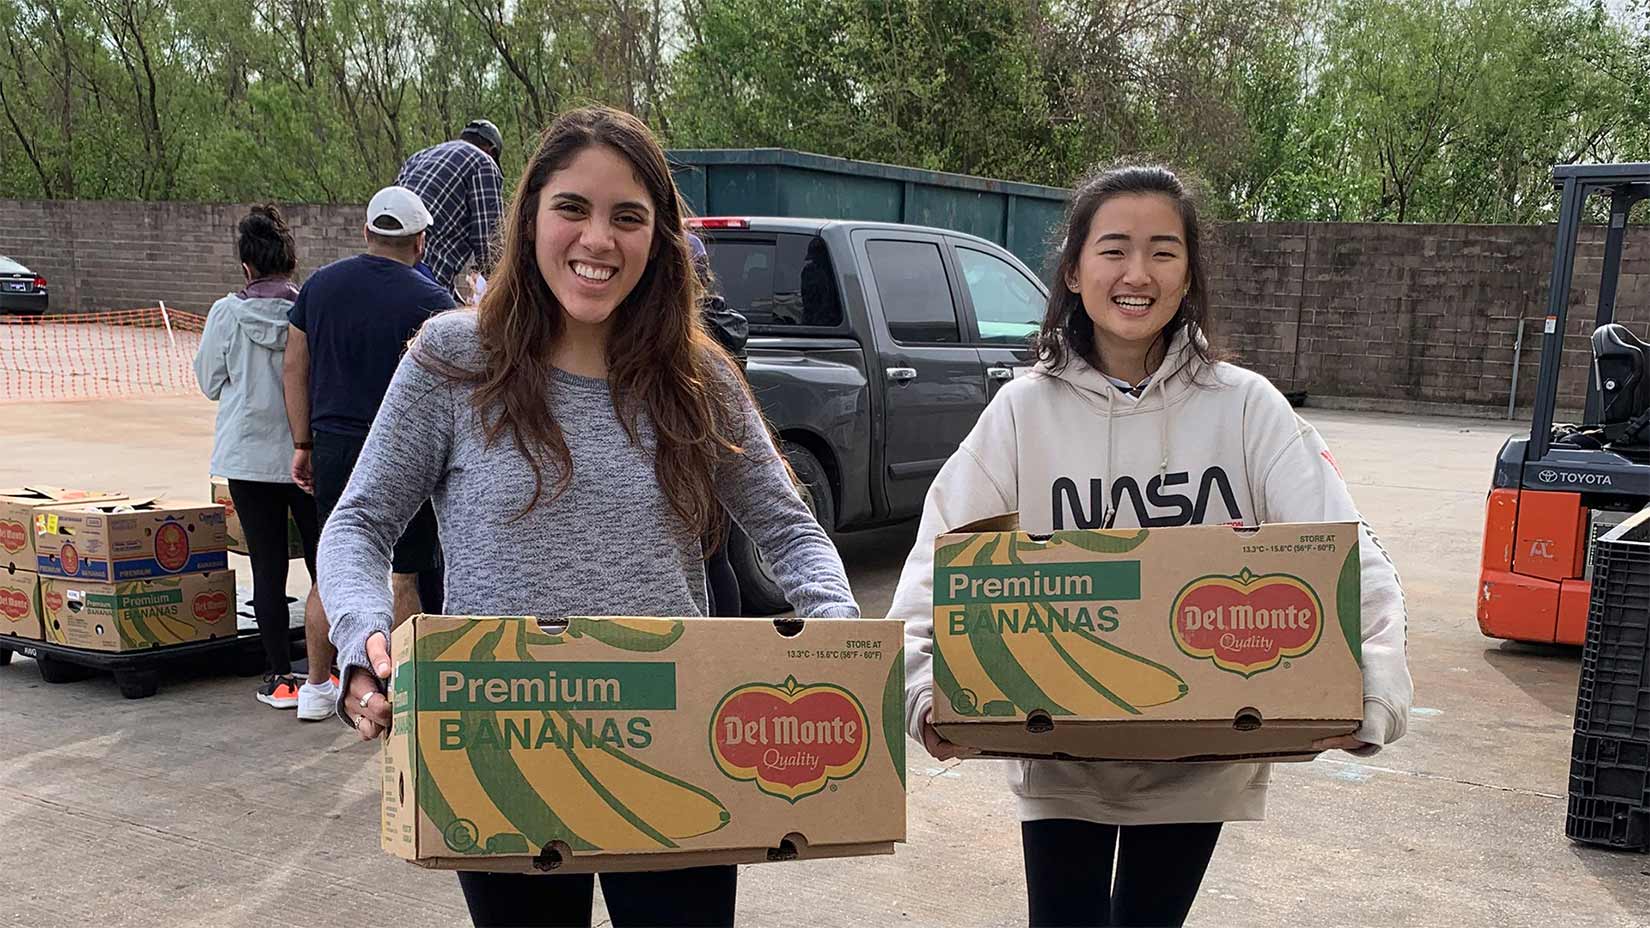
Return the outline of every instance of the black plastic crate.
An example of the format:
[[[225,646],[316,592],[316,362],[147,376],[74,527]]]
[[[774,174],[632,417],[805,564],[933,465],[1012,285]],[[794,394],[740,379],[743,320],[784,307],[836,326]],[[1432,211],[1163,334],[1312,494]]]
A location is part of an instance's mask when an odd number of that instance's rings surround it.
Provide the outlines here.
[[[1576,733],[1573,740],[1566,835],[1574,841],[1650,852],[1650,742],[1592,736]]]
[[[1594,542],[1591,596],[1575,718],[1575,731],[1585,735],[1622,738],[1650,742],[1650,508],[1633,516]]]

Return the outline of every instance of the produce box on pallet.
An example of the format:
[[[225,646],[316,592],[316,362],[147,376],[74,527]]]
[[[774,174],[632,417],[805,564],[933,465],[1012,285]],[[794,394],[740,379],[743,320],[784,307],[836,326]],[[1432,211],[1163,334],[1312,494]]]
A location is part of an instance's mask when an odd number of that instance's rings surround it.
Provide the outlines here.
[[[41,575],[112,582],[227,569],[226,519],[222,505],[161,499],[43,507],[33,513],[38,571]]]
[[[7,636],[39,640],[43,637],[39,601],[39,578],[35,572],[0,568],[0,639]]]
[[[383,752],[382,846],[389,852],[427,867],[528,872],[666,869],[772,860],[890,853],[905,837],[902,624],[896,621],[625,618],[574,618],[543,626],[533,618],[418,616],[393,632],[393,727]]]
[[[1020,530],[1016,516],[1002,516],[965,527],[937,539],[934,567],[934,725],[945,739],[998,756],[1133,760],[1308,759],[1313,740],[1354,732],[1362,720],[1360,564],[1357,524],[1272,524],[1254,528],[1211,526],[1117,530],[1072,530],[1034,536]]]
[[[44,576],[39,580],[46,640],[73,647],[104,651],[133,651],[238,635],[235,575],[230,569],[217,572],[127,581],[112,584]]]
[[[124,494],[111,491],[97,491],[45,486],[0,488],[0,570],[19,570],[33,572],[37,570],[37,559],[33,530],[33,516],[40,507],[122,499]]]
[[[227,551],[245,556],[250,554],[245,541],[246,537],[232,499],[226,479],[214,476],[210,478],[211,501],[225,508]],[[287,555],[289,560],[304,558],[302,538],[295,521],[289,513],[287,517]]]

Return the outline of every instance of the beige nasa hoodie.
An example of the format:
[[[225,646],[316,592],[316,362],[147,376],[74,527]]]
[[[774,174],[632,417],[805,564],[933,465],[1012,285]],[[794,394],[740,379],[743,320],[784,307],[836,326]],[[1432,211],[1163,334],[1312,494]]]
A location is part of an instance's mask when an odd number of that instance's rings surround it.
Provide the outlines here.
[[[931,486],[914,548],[905,565],[889,615],[906,622],[907,726],[920,743],[920,723],[932,706],[933,543],[940,534],[981,518],[1018,511],[1025,531],[1043,533],[1065,528],[1164,526],[1210,523],[1363,521],[1331,456],[1316,430],[1298,417],[1280,392],[1262,376],[1231,364],[1215,364],[1194,375],[1184,329],[1138,398],[1128,395],[1088,363],[1076,358],[1057,374],[1040,364],[1002,389]],[[1122,825],[1264,819],[1269,763],[1193,764],[1049,761],[1009,761],[1022,820],[1067,818]],[[1394,566],[1366,523],[1361,530],[1364,719],[1355,736],[1371,745],[1355,753],[1370,754],[1404,735],[1413,689],[1406,659],[1405,604]]]

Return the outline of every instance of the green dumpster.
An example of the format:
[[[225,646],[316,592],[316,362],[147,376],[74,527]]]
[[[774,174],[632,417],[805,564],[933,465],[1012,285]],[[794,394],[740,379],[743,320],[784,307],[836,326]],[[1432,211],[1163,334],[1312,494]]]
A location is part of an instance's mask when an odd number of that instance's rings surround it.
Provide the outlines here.
[[[1046,273],[1045,260],[1058,243],[1050,241],[1063,212],[1068,191],[1060,188],[838,158],[781,149],[676,149],[668,152],[676,182],[696,214],[707,216],[731,215],[870,220],[930,226],[973,234],[1003,246],[1036,271]]]

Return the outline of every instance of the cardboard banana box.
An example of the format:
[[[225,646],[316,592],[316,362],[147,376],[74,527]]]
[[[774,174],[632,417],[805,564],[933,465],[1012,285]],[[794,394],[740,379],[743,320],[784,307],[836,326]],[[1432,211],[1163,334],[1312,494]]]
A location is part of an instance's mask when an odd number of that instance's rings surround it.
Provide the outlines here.
[[[226,543],[228,552],[249,556],[243,529],[225,478],[211,476],[210,481],[211,501],[224,507],[226,523]],[[304,558],[303,542],[296,523],[289,512],[287,519],[287,550],[288,560]]]
[[[0,567],[0,637],[8,636],[40,640],[43,635],[39,602],[39,576],[33,572]]]
[[[392,731],[383,750],[382,847],[426,867],[527,872],[673,869],[713,864],[890,853],[905,837],[902,624],[896,621],[625,618],[573,618],[543,625],[533,618],[418,616],[393,632]]]
[[[42,507],[33,513],[37,569],[41,575],[112,582],[223,570],[227,568],[226,513],[221,505],[158,499]]]
[[[1117,530],[1075,530],[1035,536],[1019,531],[1015,516],[1002,516],[938,538],[934,571],[934,723],[942,737],[996,756],[1130,760],[1310,759],[1315,739],[1352,733],[1362,717],[1359,544],[1356,524],[1274,524],[1253,528],[1210,526]]]
[[[40,587],[45,640],[74,647],[105,651],[140,650],[237,635],[235,573],[225,570],[210,573],[109,583],[41,576]]]
[[[37,571],[37,559],[33,529],[34,512],[42,507],[123,499],[125,495],[119,492],[84,490],[47,486],[0,488],[0,570]]]

